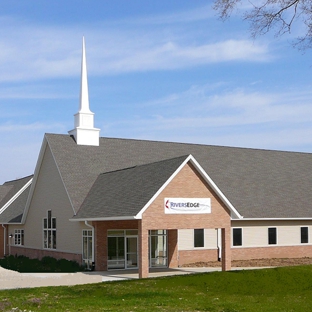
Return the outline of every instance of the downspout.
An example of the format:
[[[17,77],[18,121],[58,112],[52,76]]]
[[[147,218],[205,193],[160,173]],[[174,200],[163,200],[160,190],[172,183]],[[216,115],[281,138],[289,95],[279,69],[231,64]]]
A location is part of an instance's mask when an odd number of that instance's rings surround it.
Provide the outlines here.
[[[90,225],[86,219],[85,221],[85,225],[91,228],[92,230],[92,270],[96,269],[95,268],[94,253],[95,249],[94,244],[95,246],[94,239],[94,226]]]
[[[218,261],[221,261],[222,249],[222,236],[221,229],[219,228],[217,228],[217,241],[218,257]]]
[[[4,224],[2,224],[2,226],[4,230],[4,257],[6,254],[6,228]]]

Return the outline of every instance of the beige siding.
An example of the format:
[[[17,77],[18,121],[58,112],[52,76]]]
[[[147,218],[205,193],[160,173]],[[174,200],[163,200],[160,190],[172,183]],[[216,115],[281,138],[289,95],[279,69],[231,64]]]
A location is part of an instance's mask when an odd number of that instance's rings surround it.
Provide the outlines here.
[[[303,226],[307,226],[309,230],[309,244],[312,244],[312,221],[305,221],[295,220],[285,221],[287,220],[279,221],[264,221],[232,221],[232,228],[242,228],[242,247],[256,247],[273,246],[268,244],[268,227],[275,227],[277,230],[277,244],[274,246],[291,246],[306,245],[301,243],[301,232],[300,228]],[[233,248],[239,248],[238,246]]]
[[[179,250],[190,250],[197,249],[199,248],[194,248],[194,230],[192,229],[182,229],[184,230],[179,230],[178,239],[178,246]],[[217,230],[215,229],[205,229],[204,232],[204,248],[207,249],[215,249],[217,246]]]
[[[247,247],[256,246],[266,246],[268,243],[268,231],[267,227],[243,227],[242,230],[242,242],[243,246]]]
[[[209,249],[216,248],[217,246],[217,230],[215,229],[205,229],[205,248]]]
[[[25,230],[25,247],[39,249],[43,249],[43,220],[47,215],[48,210],[52,210],[52,217],[56,217],[57,239],[57,251],[67,252],[81,253],[82,249],[82,228],[86,228],[83,223],[75,222],[69,222],[69,220],[73,215],[73,210],[51,152],[47,145],[42,161],[29,210],[24,228]]]
[[[189,250],[194,248],[194,233],[193,235],[194,230],[190,229],[184,229],[178,231],[178,246],[179,250]]]

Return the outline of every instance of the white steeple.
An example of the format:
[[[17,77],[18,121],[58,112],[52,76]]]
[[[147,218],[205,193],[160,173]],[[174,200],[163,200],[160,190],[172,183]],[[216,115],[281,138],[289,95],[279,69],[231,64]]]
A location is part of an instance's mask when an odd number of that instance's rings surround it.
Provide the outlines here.
[[[81,79],[80,100],[79,111],[74,115],[75,117],[74,121],[75,125],[74,129],[68,132],[70,135],[74,136],[75,140],[78,145],[86,145],[99,146],[99,133],[100,129],[94,127],[94,113],[91,112],[89,108],[89,99],[88,90],[87,71],[86,58],[85,45],[85,41],[83,36],[82,47],[82,51],[81,74]]]

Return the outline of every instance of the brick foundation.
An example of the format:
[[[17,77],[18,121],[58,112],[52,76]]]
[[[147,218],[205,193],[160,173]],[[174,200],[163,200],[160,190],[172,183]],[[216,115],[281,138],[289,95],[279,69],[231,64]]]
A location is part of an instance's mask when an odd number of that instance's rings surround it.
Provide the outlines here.
[[[41,250],[37,249],[27,248],[16,246],[10,246],[11,255],[18,255],[16,256],[22,255],[32,259],[41,259],[46,256],[48,256],[52,257],[56,259],[64,259],[72,261],[75,261],[81,265],[82,263],[82,255],[80,254],[69,253],[56,251],[48,250]]]
[[[289,246],[263,247],[241,248],[232,248],[232,260],[243,260],[258,259],[281,258],[295,258],[312,257],[312,245],[306,245],[302,246]]]
[[[218,259],[218,250],[216,249],[201,249],[199,250],[181,250],[177,253],[179,253],[179,257],[178,266],[182,266],[186,264],[189,264],[198,262],[202,262],[217,261]]]

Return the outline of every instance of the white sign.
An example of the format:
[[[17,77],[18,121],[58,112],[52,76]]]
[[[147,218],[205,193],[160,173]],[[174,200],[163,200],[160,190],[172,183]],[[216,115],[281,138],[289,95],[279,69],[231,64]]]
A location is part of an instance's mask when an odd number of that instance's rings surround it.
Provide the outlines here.
[[[165,198],[164,201],[164,206],[165,214],[196,214],[211,213],[211,199],[209,198]]]

